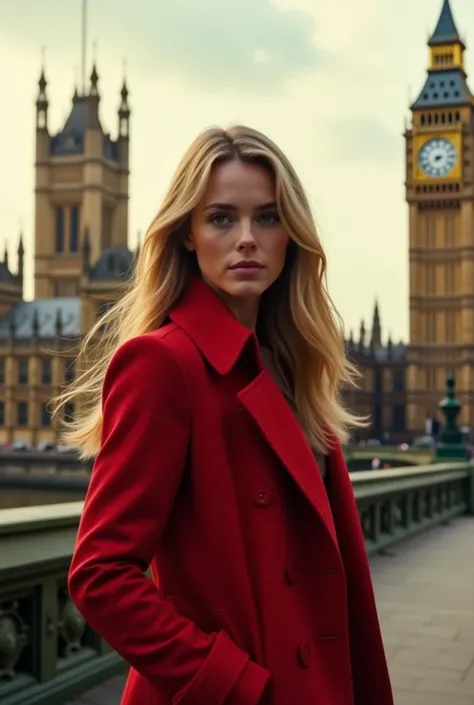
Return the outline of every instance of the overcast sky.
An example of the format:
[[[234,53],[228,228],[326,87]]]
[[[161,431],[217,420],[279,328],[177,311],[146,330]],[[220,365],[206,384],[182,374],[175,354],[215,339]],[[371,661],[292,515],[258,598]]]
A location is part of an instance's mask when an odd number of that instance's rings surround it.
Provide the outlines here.
[[[402,136],[409,102],[421,90],[427,66],[427,39],[439,16],[443,0],[183,0],[89,0],[88,74],[95,40],[103,126],[116,136],[119,95],[125,58],[132,110],[131,156],[130,246],[134,246],[137,230],[146,230],[161,200],[179,158],[198,131],[212,124],[246,123],[268,133],[289,154],[307,189],[328,257],[330,290],[348,328],[358,329],[361,317],[371,319],[375,297],[379,299],[384,333],[406,339],[408,327],[408,296],[407,209],[404,199],[404,145]],[[29,255],[27,296],[31,296],[31,253],[34,217],[34,103],[41,63],[41,47],[45,46],[51,131],[60,129],[69,111],[76,76],[80,80],[81,50],[81,0],[20,0],[0,3],[0,158],[0,252],[6,239],[13,254],[21,221]],[[474,25],[474,3],[451,0],[457,25],[469,44],[474,38],[463,31]],[[467,52],[467,69],[474,74],[474,59]]]

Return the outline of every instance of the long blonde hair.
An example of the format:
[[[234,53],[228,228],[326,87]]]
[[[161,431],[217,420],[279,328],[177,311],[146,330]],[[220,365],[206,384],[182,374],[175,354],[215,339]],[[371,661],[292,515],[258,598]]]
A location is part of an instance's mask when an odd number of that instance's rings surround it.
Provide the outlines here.
[[[328,294],[326,282],[326,260],[304,190],[289,160],[268,137],[248,127],[236,126],[229,129],[211,128],[201,133],[190,146],[179,164],[160,210],[152,222],[140,248],[131,278],[123,295],[95,324],[83,340],[78,359],[84,370],[63,394],[58,397],[55,412],[72,399],[80,401],[75,419],[66,424],[64,441],[80,448],[83,457],[94,456],[100,448],[102,421],[101,391],[106,369],[115,350],[127,340],[158,328],[162,324],[183,293],[190,275],[196,266],[194,255],[186,250],[183,243],[189,231],[190,214],[204,196],[213,167],[216,163],[237,158],[264,165],[272,171],[275,179],[277,208],[282,222],[294,242],[284,272],[262,299],[259,318],[262,322],[266,343],[273,353],[280,369],[290,378],[300,421],[310,444],[320,452],[327,451],[329,435],[335,435],[342,443],[347,441],[348,426],[362,426],[366,423],[344,408],[340,395],[341,382],[353,383],[357,372],[346,358],[341,321]]]

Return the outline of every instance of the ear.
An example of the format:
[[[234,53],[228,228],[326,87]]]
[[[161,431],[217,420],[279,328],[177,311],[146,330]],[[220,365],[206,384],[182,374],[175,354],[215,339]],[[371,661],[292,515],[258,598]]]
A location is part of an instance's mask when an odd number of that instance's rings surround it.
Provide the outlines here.
[[[185,248],[190,252],[195,251],[196,248],[194,243],[194,239],[192,233],[189,233],[186,237],[183,243]]]

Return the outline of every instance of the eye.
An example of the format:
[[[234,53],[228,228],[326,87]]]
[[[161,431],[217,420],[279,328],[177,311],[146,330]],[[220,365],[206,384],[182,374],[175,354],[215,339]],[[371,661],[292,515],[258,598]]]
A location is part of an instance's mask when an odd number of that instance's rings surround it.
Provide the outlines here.
[[[229,215],[222,213],[214,213],[209,217],[209,221],[217,226],[226,226],[230,224],[231,220],[229,216]]]
[[[264,225],[268,225],[270,226],[278,224],[280,220],[278,213],[274,212],[270,212],[266,213],[262,213],[259,218],[259,222],[260,222]]]

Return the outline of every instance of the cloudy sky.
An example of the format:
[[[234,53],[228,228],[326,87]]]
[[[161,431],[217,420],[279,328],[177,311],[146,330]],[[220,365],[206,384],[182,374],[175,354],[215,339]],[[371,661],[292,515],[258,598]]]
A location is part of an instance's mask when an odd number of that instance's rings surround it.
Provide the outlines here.
[[[379,300],[384,331],[406,340],[408,328],[407,210],[404,200],[403,132],[409,101],[421,90],[427,65],[427,38],[437,22],[443,0],[194,0],[89,0],[88,74],[95,41],[102,99],[101,112],[104,128],[116,134],[119,93],[125,59],[132,108],[130,244],[135,245],[137,230],[145,230],[159,205],[180,155],[199,130],[212,124],[246,123],[266,132],[288,153],[306,186],[328,256],[330,289],[348,329],[359,327],[361,317],[370,320],[376,296]],[[44,45],[52,132],[60,128],[69,111],[75,78],[80,79],[81,51],[81,0],[21,0],[0,3],[0,156],[0,240],[6,240],[13,254],[21,222],[30,256],[33,242],[34,200],[34,104]],[[451,0],[457,25],[469,44],[464,30],[474,25],[474,3]],[[467,68],[474,74],[474,60],[468,51]],[[32,294],[30,257],[27,296]]]

